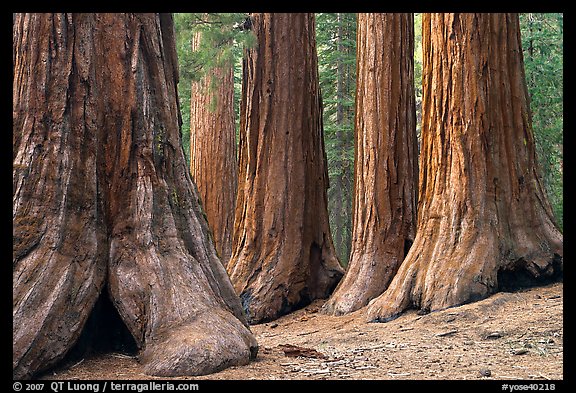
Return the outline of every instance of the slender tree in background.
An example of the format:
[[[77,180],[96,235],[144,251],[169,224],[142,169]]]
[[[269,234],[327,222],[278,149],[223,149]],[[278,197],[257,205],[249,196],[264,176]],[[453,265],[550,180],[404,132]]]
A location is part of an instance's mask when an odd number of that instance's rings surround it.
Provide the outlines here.
[[[520,17],[520,22],[527,83],[530,96],[530,102],[538,161],[542,170],[543,180],[557,221],[561,230],[563,226],[563,55],[563,13],[522,13]]]
[[[343,274],[333,247],[328,220],[326,190],[328,182],[323,136],[315,41],[314,18],[312,14],[294,13],[290,14],[256,14],[252,16],[252,28],[258,40],[257,48],[247,51],[244,66],[243,93],[241,107],[241,127],[239,151],[239,183],[233,242],[233,254],[227,268],[251,324],[268,321],[319,298],[325,298],[330,294]]]
[[[413,70],[414,23],[412,14],[404,13],[386,14],[371,13],[358,15],[357,70],[355,165],[354,210],[351,258],[345,276],[323,308],[326,312],[339,315],[357,310],[382,293],[388,286],[414,239],[416,222],[417,150]]]
[[[217,252],[225,266],[231,255],[233,225],[237,183],[236,141],[234,105],[234,84],[233,63],[224,61],[220,66],[212,68],[209,74],[204,77],[201,81],[192,83],[191,89],[190,142],[190,151],[191,173],[197,186],[208,222],[213,234]],[[199,50],[202,32],[196,32],[192,41],[192,50]]]
[[[534,140],[525,79],[518,18],[518,14],[425,14],[423,18],[423,117],[417,235],[413,245],[387,290],[368,305],[367,314],[369,320],[385,321],[395,317],[408,307],[415,307],[425,312],[457,305],[483,298],[499,289],[546,280],[560,275],[562,271],[562,236],[554,222],[553,215],[537,170]]]
[[[208,91],[214,99],[210,101],[211,108],[216,110],[217,95],[216,91],[223,81],[221,76],[217,78],[210,77],[214,69],[232,66],[234,70],[234,98],[235,128],[237,133],[239,126],[239,106],[241,91],[241,84],[242,60],[244,48],[251,48],[255,43],[255,36],[246,24],[248,13],[174,13],[174,17],[180,78],[178,85],[179,101],[181,106],[183,122],[182,127],[182,141],[188,162],[190,163],[190,137],[192,84],[203,80],[208,81]],[[192,42],[197,33],[196,41],[192,51]]]
[[[178,77],[172,17],[168,14],[18,14],[14,24],[13,175],[13,378],[28,378],[58,362],[75,343],[100,292],[107,287],[113,303],[140,350],[140,358],[146,373],[163,376],[205,374],[233,365],[246,364],[255,354],[258,346],[248,328],[239,300],[215,251],[181,147],[176,83]]]
[[[317,13],[316,18],[320,87],[322,92],[324,135],[326,147],[330,185],[328,192],[328,208],[334,245],[342,265],[347,265],[350,252],[351,236],[354,145],[354,105],[356,65],[356,13]]]
[[[416,118],[416,131],[418,139],[418,147],[420,144],[421,135],[422,105],[422,13],[414,13],[414,76],[415,96]]]

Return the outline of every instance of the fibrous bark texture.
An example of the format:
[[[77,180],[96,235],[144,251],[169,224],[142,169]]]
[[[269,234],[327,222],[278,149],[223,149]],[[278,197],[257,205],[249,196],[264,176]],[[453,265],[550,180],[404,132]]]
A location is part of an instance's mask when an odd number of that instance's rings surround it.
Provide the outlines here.
[[[367,315],[369,320],[385,321],[395,317],[405,309],[413,307],[426,312],[481,299],[502,288],[539,282],[562,275],[562,235],[554,224],[552,212],[537,170],[534,142],[525,80],[518,18],[517,14],[425,14],[423,20],[423,117],[417,235],[412,247],[387,290],[368,305]]]
[[[236,156],[236,144],[234,102],[234,82],[233,67],[231,63],[229,66],[217,67],[211,70],[209,74],[200,81],[192,84],[190,138],[191,173],[198,188],[209,225],[212,231],[217,251],[224,265],[229,261],[231,255],[234,212],[236,197],[238,170]],[[198,32],[194,36],[191,49],[196,50],[199,46],[202,34]]]
[[[70,15],[17,14],[14,26],[13,132],[13,375],[15,379],[27,378],[61,358],[79,336],[82,328],[103,286],[107,270],[106,230],[103,224],[103,205],[98,201],[97,166],[98,137],[96,100],[94,88],[85,82],[94,76],[94,70],[84,66],[90,64],[93,47],[93,32],[84,27],[90,20],[73,20]]]
[[[244,65],[244,83],[241,107],[241,132],[239,150],[239,183],[233,242],[233,254],[227,268],[235,288],[240,297],[250,323],[258,323],[274,319],[317,298],[325,298],[331,293],[343,273],[335,254],[329,229],[326,192],[328,181],[323,135],[315,42],[314,19],[312,14],[293,13],[289,14],[256,14],[252,16],[252,26],[257,38],[257,47],[247,52]]]
[[[357,40],[357,77],[355,143],[355,176],[352,244],[350,261],[345,276],[323,308],[324,312],[339,315],[354,311],[362,307],[385,290],[396,272],[414,239],[416,222],[417,154],[413,66],[414,38],[412,14],[387,14],[372,13],[358,15]]]
[[[107,279],[111,299],[141,351],[140,358],[147,373],[155,375],[206,374],[234,364],[246,364],[258,348],[249,330],[238,299],[208,235],[208,227],[198,203],[198,194],[189,174],[180,140],[179,111],[176,91],[177,69],[172,17],[168,14],[19,14],[15,23],[14,76],[13,265],[13,378],[28,378],[59,361],[74,344]]]

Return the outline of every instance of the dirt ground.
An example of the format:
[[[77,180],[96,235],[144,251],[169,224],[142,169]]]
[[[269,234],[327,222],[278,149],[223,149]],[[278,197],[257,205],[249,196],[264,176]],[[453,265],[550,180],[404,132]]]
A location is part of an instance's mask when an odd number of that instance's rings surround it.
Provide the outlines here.
[[[419,380],[488,379],[563,380],[563,283],[553,284],[512,293],[502,292],[481,301],[424,315],[411,311],[388,323],[365,323],[361,310],[350,315],[338,317],[328,316],[318,313],[323,301],[319,301],[272,322],[251,326],[260,346],[257,359],[246,366],[233,367],[220,372],[204,376],[177,379],[247,380],[304,379],[356,380],[363,379],[414,379]],[[43,376],[42,379],[142,380],[155,378],[143,374],[136,358],[115,353],[84,359],[66,369],[58,369]],[[303,354],[314,357],[286,357],[283,345],[292,345],[308,349]]]

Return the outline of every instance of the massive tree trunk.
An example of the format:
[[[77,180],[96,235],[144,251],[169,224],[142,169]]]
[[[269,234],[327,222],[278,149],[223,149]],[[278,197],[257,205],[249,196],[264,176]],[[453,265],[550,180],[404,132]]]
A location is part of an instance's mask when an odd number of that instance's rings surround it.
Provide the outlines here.
[[[244,65],[244,86],[241,107],[241,122],[239,182],[233,244],[233,254],[227,268],[235,288],[241,299],[250,323],[257,323],[273,319],[315,299],[327,297],[343,274],[334,251],[328,222],[326,190],[328,183],[323,137],[313,14],[257,14],[252,16],[252,25],[258,41],[257,48],[248,51]]]
[[[231,254],[234,213],[237,185],[236,139],[235,130],[234,101],[234,85],[233,64],[228,66],[216,67],[205,77],[200,81],[192,84],[191,104],[190,145],[191,171],[194,180],[198,188],[209,225],[212,231],[217,251],[224,265],[229,261]],[[191,49],[195,50],[200,46],[201,32],[194,35]]]
[[[179,111],[176,92],[177,66],[171,15],[152,14],[18,14],[15,24],[13,143],[13,378],[28,378],[58,362],[75,343],[101,290],[108,286],[113,303],[141,351],[140,358],[146,372],[155,375],[205,374],[231,365],[247,363],[258,347],[246,324],[239,301],[209,237],[207,224],[198,203],[198,194],[188,172],[180,140]]]
[[[325,312],[340,315],[359,309],[385,290],[396,272],[415,236],[417,172],[417,144],[415,119],[413,65],[414,39],[412,14],[371,14],[358,14],[357,53],[357,68],[355,171],[353,234],[351,256],[346,274],[327,303],[322,307]]]
[[[107,233],[103,221],[103,205],[96,197],[99,192],[97,178],[97,153],[99,148],[95,86],[88,84],[88,78],[95,78],[94,71],[88,68],[94,48],[92,32],[84,26],[91,22],[85,18],[73,21],[70,15],[17,14],[14,30],[13,130],[13,378],[27,378],[61,358],[79,336],[82,328],[103,286],[107,271]]]
[[[536,165],[535,150],[524,71],[517,14],[425,14],[423,20],[424,81],[423,86],[423,117],[418,226],[415,242],[385,293],[370,303],[367,313],[369,320],[387,321],[411,306],[427,312],[481,299],[498,290],[545,281],[559,276],[562,271],[562,236],[556,226]]]

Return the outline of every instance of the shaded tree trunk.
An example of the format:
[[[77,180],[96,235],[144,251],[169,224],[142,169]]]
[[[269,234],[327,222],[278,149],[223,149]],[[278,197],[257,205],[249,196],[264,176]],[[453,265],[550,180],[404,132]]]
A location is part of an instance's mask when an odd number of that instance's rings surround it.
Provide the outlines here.
[[[233,64],[228,66],[214,68],[211,73],[200,81],[192,84],[191,89],[190,159],[191,163],[191,172],[198,189],[206,216],[214,237],[216,249],[224,265],[226,265],[231,255],[233,223],[237,184],[236,138],[235,129],[234,100],[234,85]],[[200,46],[201,32],[194,35],[191,49],[195,50]]]
[[[138,345],[145,372],[155,375],[189,375],[209,373],[231,365],[247,363],[258,347],[248,328],[239,301],[208,235],[208,227],[198,203],[198,194],[188,172],[180,139],[180,120],[176,90],[177,68],[172,19],[169,14],[18,14],[15,25],[13,149],[13,378],[28,378],[58,362],[75,343],[106,281],[115,307]]]
[[[95,76],[93,71],[83,65],[92,63],[90,57],[94,48],[92,33],[86,26],[91,24],[90,20],[73,20],[71,15],[16,14],[14,30],[13,128],[13,378],[29,378],[36,372],[51,365],[61,358],[79,336],[82,328],[103,286],[107,272],[107,236],[102,213],[104,207],[98,199],[97,168],[98,134],[95,89],[86,82]],[[78,65],[73,73],[73,64]]]
[[[368,320],[387,321],[411,306],[426,312],[482,299],[497,290],[546,281],[562,274],[562,236],[557,228],[536,167],[535,149],[526,86],[517,14],[425,14],[423,20],[423,118],[417,236],[412,247],[387,290],[370,304],[367,311]]]
[[[327,297],[343,274],[334,251],[328,221],[326,191],[328,180],[324,147],[315,45],[314,18],[312,14],[257,14],[252,16],[252,27],[258,39],[257,48],[249,50],[244,61],[243,92],[241,107],[241,130],[239,150],[239,183],[233,242],[233,255],[227,268],[251,324],[268,321],[319,298]]]
[[[415,236],[417,171],[417,147],[414,98],[413,63],[413,52],[414,39],[412,14],[385,14],[371,13],[358,15],[357,52],[357,69],[355,169],[355,176],[352,247],[350,261],[345,275],[333,294],[323,308],[325,312],[338,315],[348,313],[363,307],[385,290],[396,272]]]

